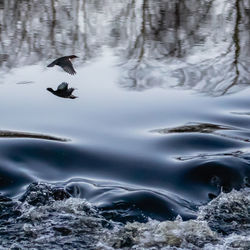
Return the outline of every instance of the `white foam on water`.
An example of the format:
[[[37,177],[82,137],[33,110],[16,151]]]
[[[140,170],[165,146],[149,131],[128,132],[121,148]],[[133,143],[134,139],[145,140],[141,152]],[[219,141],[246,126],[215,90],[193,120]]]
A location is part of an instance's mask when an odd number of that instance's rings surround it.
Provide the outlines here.
[[[108,250],[115,249],[148,249],[152,250],[159,249],[216,249],[220,250],[225,249],[249,249],[250,245],[250,222],[249,218],[250,204],[250,188],[245,188],[239,191],[234,190],[229,193],[222,193],[216,198],[200,208],[197,214],[197,219],[185,221],[179,216],[173,221],[159,221],[150,219],[145,223],[136,222],[123,224],[106,219],[99,212],[92,204],[83,199],[75,198],[71,198],[56,201],[50,200],[45,205],[30,205],[27,201],[35,201],[32,197],[35,192],[31,192],[24,202],[15,202],[14,210],[20,210],[20,216],[15,217],[10,213],[10,217],[6,222],[0,224],[0,249],[13,248],[26,248],[37,249],[41,248],[54,249],[62,249],[62,247],[67,245],[68,249],[104,249]],[[39,197],[42,197],[39,189]],[[45,189],[44,193],[46,197]]]
[[[225,249],[249,249],[250,245],[250,227],[249,218],[250,204],[249,187],[240,191],[233,190],[231,193],[222,193],[215,199],[206,205],[200,208],[197,219],[195,220],[184,221],[178,216],[175,221],[164,221],[162,222],[151,220],[146,223],[140,223],[136,222],[132,223],[128,223],[123,227],[112,232],[111,231],[107,232],[98,245],[99,249],[172,249],[216,249],[220,250]],[[227,212],[234,216],[230,217],[231,221],[231,225],[235,228],[235,232],[228,226],[229,222],[224,221],[225,226],[228,231],[223,234],[219,232],[220,228],[215,226],[218,224],[223,228],[223,218],[227,218]],[[242,218],[245,218],[245,226],[242,222]]]

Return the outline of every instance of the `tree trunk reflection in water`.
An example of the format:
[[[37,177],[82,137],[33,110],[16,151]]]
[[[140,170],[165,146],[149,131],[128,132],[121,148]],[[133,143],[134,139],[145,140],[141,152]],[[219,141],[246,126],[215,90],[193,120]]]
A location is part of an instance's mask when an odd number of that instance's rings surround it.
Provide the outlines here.
[[[47,0],[42,3],[33,0],[27,1],[1,0],[0,5],[0,70],[4,72],[11,68],[37,63],[41,61],[69,54],[77,54],[85,61],[97,57],[105,49],[110,48],[119,59],[123,73],[120,78],[120,86],[133,90],[142,90],[155,87],[176,87],[193,88],[211,95],[221,95],[240,90],[249,83],[250,74],[249,69],[250,60],[249,53],[250,39],[249,30],[250,22],[249,13],[250,5],[249,0],[237,0],[233,1],[209,0],[204,1],[196,0],[178,0],[168,1],[138,0],[118,1],[104,0],[97,1],[89,0]]]
[[[223,93],[224,94],[232,87],[237,84],[240,74],[238,63],[239,63],[240,49],[240,42],[239,31],[239,27],[241,18],[240,5],[239,7],[240,1],[241,0],[236,0],[235,5],[236,18],[235,23],[234,31],[233,36],[233,40],[232,38],[234,45],[235,57],[232,65],[235,69],[235,76],[233,80],[231,85],[230,85],[226,88],[225,89]]]

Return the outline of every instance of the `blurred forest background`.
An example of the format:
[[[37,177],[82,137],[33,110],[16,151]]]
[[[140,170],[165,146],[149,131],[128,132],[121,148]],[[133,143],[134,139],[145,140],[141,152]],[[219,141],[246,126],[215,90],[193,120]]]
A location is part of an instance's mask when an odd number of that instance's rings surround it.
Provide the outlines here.
[[[250,0],[234,0],[230,1],[222,0],[178,0],[164,1],[142,0],[115,0],[47,0],[43,1],[33,0],[0,0],[0,72],[4,73],[16,67],[44,63],[49,59],[53,59],[60,56],[74,54],[79,55],[83,63],[99,56],[105,48],[109,48],[118,59],[117,66],[122,68],[122,76],[118,84],[127,89],[139,91],[156,87],[178,87],[197,90],[212,95],[218,96],[238,91],[250,84]]]

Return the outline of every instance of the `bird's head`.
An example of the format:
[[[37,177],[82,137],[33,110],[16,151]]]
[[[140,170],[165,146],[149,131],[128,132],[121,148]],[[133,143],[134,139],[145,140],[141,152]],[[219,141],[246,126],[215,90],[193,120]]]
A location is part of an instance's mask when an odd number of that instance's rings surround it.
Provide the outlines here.
[[[75,55],[74,55],[69,56],[70,59],[74,59],[79,57]]]

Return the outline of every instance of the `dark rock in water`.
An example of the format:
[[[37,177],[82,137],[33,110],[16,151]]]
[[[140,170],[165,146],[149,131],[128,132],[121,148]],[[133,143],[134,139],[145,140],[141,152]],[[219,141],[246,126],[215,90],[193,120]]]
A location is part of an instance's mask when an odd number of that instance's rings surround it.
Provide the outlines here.
[[[70,198],[70,194],[62,188],[60,187],[53,187],[49,185],[41,183],[31,183],[24,194],[20,199],[21,203],[25,201],[29,204],[35,206],[40,206],[48,204],[56,200],[62,200]]]
[[[64,200],[70,198],[71,196],[66,190],[62,188],[54,187],[52,190],[53,196],[55,200]]]

